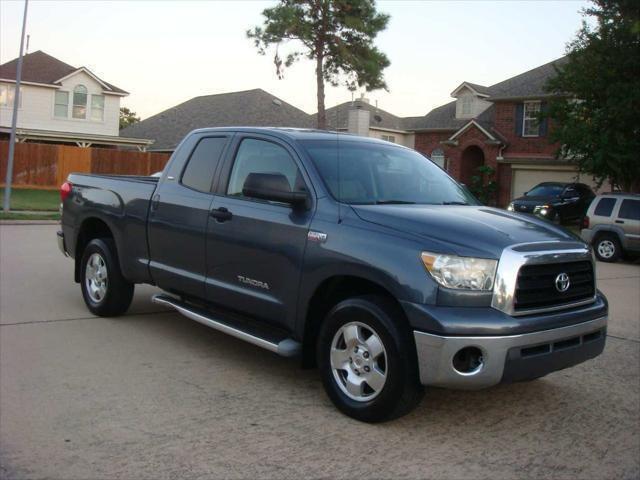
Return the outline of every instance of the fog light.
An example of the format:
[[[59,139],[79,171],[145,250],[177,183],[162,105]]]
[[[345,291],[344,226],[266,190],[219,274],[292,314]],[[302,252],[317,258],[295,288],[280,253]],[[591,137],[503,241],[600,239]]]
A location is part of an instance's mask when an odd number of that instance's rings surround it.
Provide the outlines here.
[[[548,212],[549,211],[545,208],[541,208],[539,212],[542,216],[546,216]]]
[[[484,362],[482,351],[476,347],[465,347],[456,353],[453,358],[453,368],[459,373],[463,375],[473,375],[477,373],[482,369]]]

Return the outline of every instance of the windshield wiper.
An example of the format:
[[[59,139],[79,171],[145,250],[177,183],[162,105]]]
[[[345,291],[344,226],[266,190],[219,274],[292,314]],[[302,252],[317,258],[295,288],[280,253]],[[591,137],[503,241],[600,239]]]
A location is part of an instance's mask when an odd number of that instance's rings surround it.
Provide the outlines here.
[[[412,201],[396,200],[378,200],[375,203],[378,205],[391,204],[414,204],[417,203]]]
[[[451,201],[447,202],[442,202],[442,205],[470,205],[466,202],[460,201]]]

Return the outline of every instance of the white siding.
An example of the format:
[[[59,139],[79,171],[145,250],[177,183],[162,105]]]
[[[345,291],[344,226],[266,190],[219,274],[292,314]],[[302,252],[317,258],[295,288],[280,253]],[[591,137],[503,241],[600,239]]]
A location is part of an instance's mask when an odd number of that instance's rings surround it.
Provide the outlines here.
[[[475,96],[468,88],[464,88],[462,92],[458,94],[456,102],[456,118],[461,119],[468,119],[477,117],[481,113],[489,107],[491,103],[480,98]],[[470,98],[472,102],[471,107],[471,113],[467,114],[463,114],[462,105],[465,98]]]
[[[415,135],[411,133],[395,132],[397,131],[386,130],[370,129],[368,136],[371,137],[380,139],[384,136],[391,136],[395,137],[394,143],[412,148],[414,147]]]
[[[56,88],[49,88],[23,84],[22,91],[21,107],[18,112],[18,127],[22,128],[68,132],[118,136],[119,130],[119,119],[120,97],[113,95],[104,95],[104,121],[96,121],[89,119],[77,119],[71,118],[71,105],[69,109],[69,117],[65,119],[54,117],[54,105]],[[88,109],[91,104],[91,94],[99,95],[103,94],[102,86],[88,75],[82,71],[65,80],[59,90],[69,91],[70,104],[73,100],[73,88],[80,83],[88,89]],[[11,127],[12,106],[0,107],[0,126]],[[87,117],[91,117],[89,111]]]

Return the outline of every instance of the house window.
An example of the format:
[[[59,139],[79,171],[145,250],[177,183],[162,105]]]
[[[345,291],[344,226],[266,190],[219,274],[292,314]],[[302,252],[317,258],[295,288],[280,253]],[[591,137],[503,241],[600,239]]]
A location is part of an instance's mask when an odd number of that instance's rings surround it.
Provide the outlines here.
[[[395,136],[391,135],[381,135],[381,139],[385,141],[392,142],[390,143],[395,143]]]
[[[78,85],[74,88],[73,97],[73,112],[72,114],[73,118],[82,119],[86,119],[87,101],[87,88],[83,85]]]
[[[432,151],[430,159],[439,166],[444,169],[445,165],[445,157],[444,152],[443,150],[438,148]]]
[[[473,98],[470,96],[466,96],[462,98],[462,115],[472,115]]]
[[[541,109],[541,102],[538,101],[534,102],[524,102],[523,127],[523,136],[528,137],[536,137],[540,135],[540,119],[539,117]]]
[[[0,106],[13,107],[15,96],[15,86],[3,84],[4,85],[0,85]],[[21,87],[20,92],[21,94],[19,100],[19,107],[21,107],[23,94],[23,90]]]
[[[61,118],[67,118],[68,116],[69,92],[63,91],[55,91],[55,97],[54,116]]]
[[[104,117],[104,95],[91,95],[91,119],[95,121],[103,121]]]

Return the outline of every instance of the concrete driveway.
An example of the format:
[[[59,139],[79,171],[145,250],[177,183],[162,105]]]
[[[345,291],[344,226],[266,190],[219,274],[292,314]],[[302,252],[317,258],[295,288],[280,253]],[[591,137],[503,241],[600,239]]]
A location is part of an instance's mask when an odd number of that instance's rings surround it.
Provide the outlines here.
[[[152,287],[139,287],[130,314],[116,319],[95,318],[87,312],[72,276],[72,261],[61,256],[55,243],[56,226],[0,226],[0,478],[281,478],[285,477],[394,478],[639,478],[640,472],[640,265],[598,264],[599,285],[612,303],[606,352],[595,360],[530,383],[506,385],[479,392],[464,392],[430,389],[417,410],[397,421],[375,426],[359,423],[338,413],[325,396],[316,371],[302,371],[296,363],[211,330],[149,303]]]

